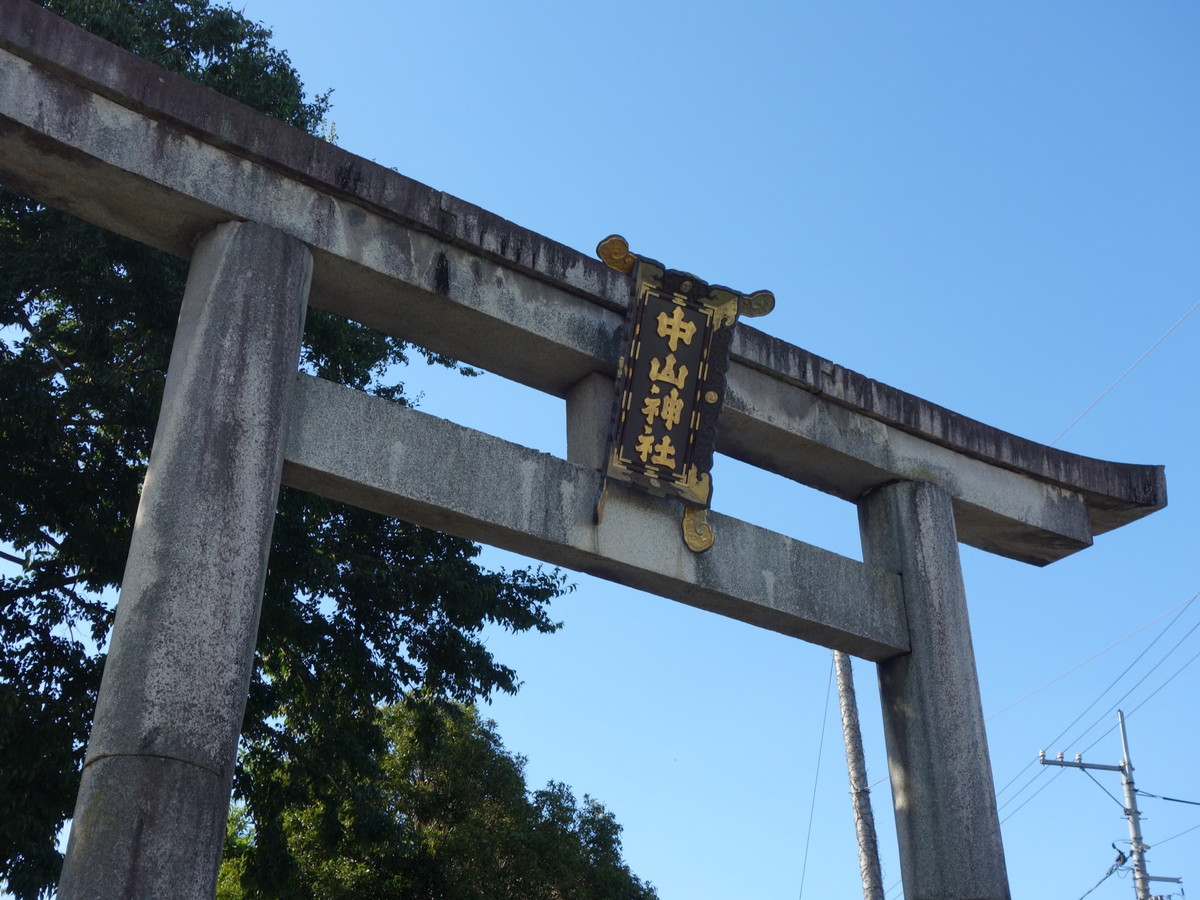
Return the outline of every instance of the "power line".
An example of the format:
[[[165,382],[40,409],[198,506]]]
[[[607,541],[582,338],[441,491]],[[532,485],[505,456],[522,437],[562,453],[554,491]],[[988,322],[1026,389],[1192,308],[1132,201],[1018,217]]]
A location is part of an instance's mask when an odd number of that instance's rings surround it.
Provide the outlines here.
[[[802,871],[799,897],[803,898],[803,893],[815,810],[820,768],[830,701],[834,670],[834,661],[831,657],[826,700],[819,742],[813,791]]]
[[[1149,651],[1175,624],[1191,604],[1200,596],[1199,591],[1186,601],[1166,611],[1092,657],[1088,661],[1120,643],[1176,610],[1179,610],[1174,617],[1120,675],[1110,683],[1082,713],[1078,716],[1046,746],[1052,746],[1089,712]],[[1108,713],[1139,686],[1165,662],[1200,625],[1199,623],[1191,628],[1133,687],[1108,710]],[[998,810],[1002,810],[1014,802],[1031,787],[1045,770],[1041,769],[1033,777],[1023,784],[1009,798],[999,805]],[[1006,822],[1031,801],[1055,779],[1052,778],[1044,783],[1021,803],[1013,809],[1001,820],[1002,824]],[[1198,652],[1140,703],[1139,707],[1149,700],[1200,656]],[[1010,788],[1033,763],[1029,762],[997,793],[998,797]],[[1094,723],[1084,731],[1079,740],[1098,724]],[[1096,743],[1113,730],[1109,728],[1098,738]],[[1090,751],[1096,744],[1092,743],[1084,752]],[[1067,674],[1080,666],[1077,665],[1063,674]],[[1105,791],[1116,802],[1121,805],[1112,795]],[[1061,775],[1061,769],[1055,776]],[[1053,683],[1057,678],[1046,684]],[[1103,790],[1103,786],[1096,782]]]
[[[1043,768],[1039,768],[1035,775],[1024,784],[1012,795],[1006,800],[998,806],[998,811],[1002,810],[1013,802],[1027,789],[1047,771]],[[1033,761],[1037,762],[1037,756]],[[1028,764],[1025,769],[1028,769]],[[1013,783],[1010,780],[1009,784]]]
[[[1083,666],[1136,635],[1182,606],[1185,607],[1193,602],[1200,594],[1198,592],[1188,599],[1167,610],[1150,620],[1086,659],[1078,663],[1059,675],[1053,678],[987,717],[988,722],[1072,673]]]
[[[1085,768],[1080,770],[1082,771],[1108,796],[1120,807],[1124,810],[1124,804],[1112,794],[1092,775],[1088,769]]]
[[[1193,663],[1200,658],[1200,652],[1194,655],[1136,706],[1131,709],[1129,715],[1130,716],[1144,705],[1171,682],[1176,677],[1189,667]],[[1088,752],[1105,737],[1113,731],[1115,726],[1113,726],[1100,734],[1096,740],[1083,751],[1084,753]]]
[[[1108,715],[1166,661],[1193,632],[1200,628],[1200,623],[1197,623],[1141,678],[1123,695],[1115,701],[1103,715]],[[1160,691],[1197,658],[1200,657],[1198,652],[1137,705],[1130,710],[1130,716]],[[1088,751],[1105,736],[1113,731],[1113,726],[1109,726],[1084,752]],[[1084,731],[1077,740],[1082,741],[1086,735],[1103,720],[1103,716]]]
[[[1135,368],[1185,320],[1200,306],[1200,301],[1197,301],[1140,356],[1081,413],[1057,436],[1048,445],[1053,446],[1084,417]]]
[[[1094,886],[1083,894],[1078,900],[1082,900],[1092,893],[1106,880],[1116,872],[1118,871],[1118,867],[1113,865],[1106,873]]]
[[[1101,692],[1091,704],[1052,740],[1042,745],[1050,748],[1092,709],[1150,649],[1157,641],[1161,639],[1200,595],[1199,591],[1185,600],[1159,614],[1101,650],[1003,708],[989,717],[988,721],[1065,677],[1086,664],[1133,637],[1172,613],[1177,613],[1171,621],[1121,674]],[[1001,788],[997,792],[998,799],[1038,760],[1035,756]],[[1038,776],[1021,786],[1000,808],[1010,803],[1023,793]]]
[[[1117,718],[1123,756],[1118,765],[1084,763],[1078,754],[1073,762],[1063,760],[1061,752],[1055,760],[1045,758],[1044,751],[1038,755],[1043,765],[1064,768],[1077,768],[1090,775],[1089,769],[1096,769],[1119,772],[1122,782],[1124,802],[1114,800],[1122,807],[1129,826],[1130,842],[1130,857],[1135,885],[1135,892],[1138,900],[1156,900],[1150,896],[1150,883],[1155,881],[1181,883],[1181,878],[1150,875],[1147,871],[1145,852],[1151,848],[1144,842],[1141,827],[1141,816],[1137,802],[1137,791],[1133,777],[1134,768],[1131,757],[1124,714],[1118,709]],[[1116,864],[1110,872],[1120,868],[1127,859],[1120,851]]]
[[[1068,670],[1060,676],[1046,683],[1043,687],[1055,682],[1087,662],[1099,656],[1175,611],[1177,613],[1162,630],[1122,673],[1101,692],[1092,703],[1046,746],[1052,746],[1077,723],[1123,678],[1176,623],[1200,595],[1199,591],[1181,603],[1165,611],[1099,652]],[[1035,775],[1023,784],[1003,802],[999,804],[998,811],[1002,811],[1013,803],[1025,793],[1043,773],[1046,769],[1042,768]],[[1146,680],[1187,638],[1200,624],[1195,626],[1169,651],[1155,665],[1125,696]],[[1041,785],[1037,790],[1009,812],[1000,822],[1004,824],[1048,786],[1052,778]],[[1036,758],[1028,763],[997,792],[997,800],[1038,760]],[[1197,658],[1200,658],[1200,654],[1197,654],[1153,692],[1143,703],[1147,701],[1192,662]],[[1094,723],[1083,732],[1084,736],[1098,723]],[[1037,691],[1035,691],[1014,702],[1019,702]],[[1109,727],[1104,734],[1110,733],[1113,729]],[[1084,752],[1091,749],[1090,745]],[[1016,704],[1010,704],[1006,709]],[[1097,783],[1103,791],[1103,786]],[[1115,708],[1116,704],[1109,709]],[[1056,775],[1061,774],[1061,770]],[[1118,700],[1118,704],[1122,701]]]
[[[1157,841],[1156,846],[1160,846],[1165,843],[1179,837],[1196,830],[1200,828],[1200,824],[1193,826],[1168,838]]]
[[[1176,677],[1180,674],[1198,658],[1200,658],[1200,653],[1197,653],[1186,662],[1174,673],[1168,678],[1163,683],[1131,710],[1131,714],[1139,709],[1143,706]]]
[[[1190,605],[1190,600],[1188,606],[1184,606],[1176,615],[1162,630],[1106,688],[1056,737],[1047,746],[1052,746],[1069,731],[1126,675],[1153,647],[1173,626],[1180,618]],[[1082,734],[1071,743],[1083,740],[1087,733],[1103,720],[1128,694],[1127,693],[1102,714],[1098,719],[1086,728]],[[1105,733],[1113,729],[1109,728]],[[1198,595],[1193,595],[1193,599]],[[1192,630],[1195,630],[1195,625]]]
[[[1196,801],[1185,800],[1153,794],[1139,789],[1137,792],[1139,795],[1168,801],[1200,806],[1200,802]]]
[[[1021,809],[1030,802],[1047,787],[1054,782],[1057,778],[1061,776],[1062,771],[1060,770],[1020,805],[1011,811],[1005,818],[1001,820],[1001,824],[1007,821]]]
[[[1037,757],[1033,757],[1028,763],[1001,788],[997,792],[997,798],[1002,794],[1033,765],[1038,761]],[[1019,789],[1014,797],[1019,795],[1028,785],[1028,784]],[[1042,772],[1039,769],[1039,774]]]

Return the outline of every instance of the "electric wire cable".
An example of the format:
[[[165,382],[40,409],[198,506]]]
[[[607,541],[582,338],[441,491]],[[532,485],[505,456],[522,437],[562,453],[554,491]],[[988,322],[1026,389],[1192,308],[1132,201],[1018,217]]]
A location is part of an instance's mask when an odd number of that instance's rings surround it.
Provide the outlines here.
[[[1200,806],[1200,802],[1188,800],[1184,800],[1177,798],[1168,797],[1151,793],[1135,788],[1135,792],[1139,795],[1162,800]]]
[[[1194,826],[1165,839],[1159,840],[1156,842],[1155,846],[1159,846],[1198,829],[1200,829],[1200,824]]]
[[[1083,894],[1078,900],[1082,900],[1092,893],[1106,880],[1119,870],[1115,866],[1110,868],[1102,878],[1090,889]]]
[[[1137,664],[1174,625],[1189,607],[1185,606],[1134,659],[1074,720],[1050,743],[1053,744],[1059,740],[1067,733],[1111,691]],[[1121,702],[1118,700],[1077,738],[1067,744],[1073,744],[1079,742]]]
[[[1040,767],[1032,777],[1013,794],[998,806],[998,811],[1002,810],[1013,802],[1026,790],[1035,782],[1044,775],[1047,770],[1045,767]]]
[[[1176,616],[1124,672],[1116,679],[1070,724],[1052,740],[1042,746],[1050,748],[1079,721],[1129,670],[1175,623],[1200,595],[1199,590],[1187,599],[1164,611],[1101,650],[1030,692],[988,717],[987,722],[992,719],[1077,670],[1084,665],[1123,643],[1174,612]],[[1020,770],[1001,788],[997,792],[997,798],[1004,794],[1028,769],[1038,761],[1036,756]],[[1030,782],[1024,785],[1000,807],[1002,809],[1029,786]]]
[[[1091,773],[1087,768],[1079,769],[1086,775],[1111,799],[1123,810],[1125,809],[1125,805],[1103,786]]]
[[[990,722],[995,718],[1064,678],[1080,668],[1118,646],[1181,607],[1185,607],[1193,602],[1200,595],[1198,591],[1188,599],[1161,613],[1109,645],[1036,688],[987,717],[986,721]]]
[[[816,802],[823,748],[830,703],[830,699],[834,673],[834,661],[831,656],[826,699],[819,741],[812,797],[802,870],[799,896],[802,900],[807,867]]]
[[[1157,688],[1148,695],[1139,703],[1131,709],[1130,714],[1131,715],[1143,706],[1174,679],[1200,657],[1200,651],[1190,658],[1174,673],[1170,676]]]
[[[1117,678],[1103,691],[1100,694],[1079,716],[1050,743],[1052,745],[1060,739],[1065,734],[1092,708],[1134,667],[1146,654],[1171,628],[1179,619],[1196,598],[1200,595],[1200,591],[1190,597],[1182,606],[1177,614],[1151,642]],[[1151,669],[1148,673],[1144,676],[1121,698],[1103,715],[1106,715],[1119,704],[1163,663],[1200,625],[1199,623],[1188,631]],[[1031,795],[1027,798],[1020,805],[1013,809],[1001,820],[1001,824],[1007,821],[1021,809],[1030,802],[1055,779],[1050,779]],[[1145,703],[1188,666],[1198,658],[1200,658],[1200,652],[1190,659],[1178,670],[1173,674],[1162,684],[1151,693],[1139,706]],[[1034,778],[1024,784],[999,807],[998,811],[1003,809],[1009,805],[1025,792],[1036,780],[1038,776],[1035,775]],[[1085,753],[1089,751],[1105,736],[1113,731],[1116,726],[1112,726],[1103,733],[1099,739],[1084,750]],[[1027,770],[1032,762],[1026,765],[1002,790],[1006,790],[1023,772]],[[1102,718],[1095,723],[1087,728],[1080,737],[1080,741]],[[1123,809],[1125,806],[1113,798]],[[1151,622],[1163,618],[1161,615]],[[1064,770],[1060,769],[1056,776],[1060,774]],[[1096,782],[1101,789],[1104,790],[1103,786]],[[1043,769],[1037,774],[1039,775],[1045,770]],[[1105,790],[1106,795],[1109,792]]]
[[[1010,812],[1001,821],[1002,825],[1018,812],[1057,779],[1067,769],[1059,769],[1059,771],[1021,804]]]
[[[1197,301],[1144,352],[1081,413],[1048,444],[1052,447],[1097,405],[1155,349],[1185,320],[1200,306],[1200,301]]]
[[[1189,636],[1200,627],[1198,622],[1162,659],[1121,697],[1095,722],[1084,731],[1077,740],[1081,741],[1092,729],[1096,727],[1114,710],[1161,665],[1182,643]],[[1128,718],[1160,691],[1193,662],[1200,657],[1200,653],[1197,653],[1138,704],[1129,711],[1126,716]],[[1091,744],[1086,748],[1084,752],[1088,751],[1114,730],[1116,726],[1110,726]]]
[[[1127,720],[1166,686],[1200,657],[1200,651],[1186,662],[1153,691],[1125,715]],[[1115,729],[1115,724],[1102,732],[1093,743],[1088,746],[1083,752],[1088,752]]]
[[[1007,790],[1014,783],[1032,766],[1037,762],[1039,758],[1035,756],[1002,787],[997,792],[997,798]]]

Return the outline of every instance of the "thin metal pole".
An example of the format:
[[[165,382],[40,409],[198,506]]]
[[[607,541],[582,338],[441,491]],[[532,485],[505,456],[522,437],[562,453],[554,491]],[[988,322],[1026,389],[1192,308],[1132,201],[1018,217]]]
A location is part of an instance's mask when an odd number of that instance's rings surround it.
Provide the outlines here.
[[[1130,756],[1123,712],[1118,709],[1118,720],[1122,746],[1123,757],[1121,768],[1126,812],[1131,840],[1131,856],[1134,875],[1135,893],[1137,900],[1150,900],[1149,881],[1146,869],[1145,858],[1145,849],[1140,828],[1140,814],[1137,806],[1133,775],[1133,768]]]
[[[883,900],[884,895],[877,841],[866,771],[850,656],[842,652],[834,650],[834,656],[848,770],[855,821],[864,900]]]

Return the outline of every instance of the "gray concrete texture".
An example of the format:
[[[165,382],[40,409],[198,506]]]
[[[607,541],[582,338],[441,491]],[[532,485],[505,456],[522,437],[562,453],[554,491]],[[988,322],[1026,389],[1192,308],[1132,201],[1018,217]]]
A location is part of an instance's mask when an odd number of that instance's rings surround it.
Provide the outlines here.
[[[952,509],[948,492],[935,484],[910,482],[889,485],[871,493],[859,506],[864,560],[901,576],[911,650],[878,665],[881,700],[905,897],[915,900],[1007,900],[1009,891]]]
[[[680,535],[681,507],[612,483],[602,524],[593,526],[593,506],[601,480],[599,472],[411,409],[302,374],[295,391],[293,424],[289,432],[283,480],[288,485],[641,589],[766,628],[878,661],[905,651],[908,646],[897,578],[891,573],[713,512],[708,516],[719,538],[713,548],[699,555],[685,548]]]
[[[302,239],[315,254],[312,303],[561,397],[593,372],[612,377],[620,350],[621,319],[632,297],[630,280],[597,260],[253,112],[85,34],[26,0],[0,0],[0,182],[180,256],[189,256],[194,236],[230,218],[261,221]],[[1092,537],[1160,508],[1167,502],[1161,467],[1119,465],[1070,454],[1012,436],[845,369],[741,324],[736,331],[720,452],[852,501],[893,480],[938,480],[951,493],[960,541],[1034,564],[1046,564],[1089,545]]]
[[[61,899],[127,897],[213,897],[237,746],[251,671],[283,454],[289,398],[294,385],[311,271],[311,256],[300,241],[262,225],[229,223],[204,236],[193,256],[147,476],[143,487],[92,730],[59,893]]]

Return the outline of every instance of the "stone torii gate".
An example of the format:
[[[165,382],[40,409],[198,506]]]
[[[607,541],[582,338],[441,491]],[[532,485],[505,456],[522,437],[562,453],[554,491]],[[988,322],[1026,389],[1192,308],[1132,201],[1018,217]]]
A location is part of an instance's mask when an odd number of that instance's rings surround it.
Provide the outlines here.
[[[618,582],[877,662],[905,893],[908,898],[1005,898],[1009,894],[956,542],[1032,564],[1046,565],[1090,545],[1093,537],[1165,506],[1163,470],[1088,459],[1014,437],[884,385],[740,324],[734,331],[720,452],[857,504],[863,540],[862,563],[712,512],[717,544],[701,555],[683,547],[673,505],[613,485],[601,524],[592,519],[625,310],[633,300],[632,280],[591,258],[256,113],[88,35],[26,0],[0,0],[0,183],[192,262],[90,742],[59,897],[212,897],[220,856],[232,771],[250,672],[278,484],[286,484]],[[565,399],[569,458],[554,457],[296,372],[306,304],[334,312]],[[512,472],[504,489],[473,473]]]

